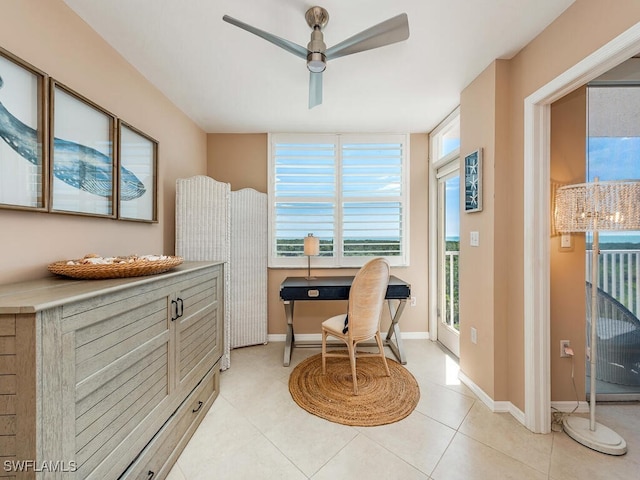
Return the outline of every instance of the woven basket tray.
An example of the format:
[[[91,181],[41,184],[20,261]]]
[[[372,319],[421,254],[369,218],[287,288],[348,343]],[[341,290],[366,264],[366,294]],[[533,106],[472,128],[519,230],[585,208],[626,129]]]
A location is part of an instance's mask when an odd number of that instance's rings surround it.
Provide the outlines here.
[[[182,257],[172,256],[166,259],[153,261],[147,260],[142,260],[130,263],[114,264],[67,264],[68,261],[59,261],[48,265],[48,270],[52,273],[78,279],[98,279],[119,278],[140,276],[156,274],[164,272],[182,263],[183,261]]]

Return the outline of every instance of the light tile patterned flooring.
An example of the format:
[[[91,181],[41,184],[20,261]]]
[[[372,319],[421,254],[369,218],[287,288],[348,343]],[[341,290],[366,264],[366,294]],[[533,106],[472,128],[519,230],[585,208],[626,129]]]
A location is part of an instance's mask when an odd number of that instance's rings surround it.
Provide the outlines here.
[[[404,340],[409,368],[420,384],[421,398],[414,412],[406,418],[394,424],[376,427],[350,427],[326,421],[308,413],[295,404],[288,391],[288,377],[293,367],[303,359],[320,351],[312,348],[294,348],[291,367],[282,367],[283,342],[232,350],[230,369],[221,374],[221,393],[168,476],[169,480],[298,479],[329,480],[362,478],[373,479],[431,479],[442,480],[545,479],[640,480],[640,403],[598,406],[598,420],[625,437],[629,451],[625,456],[615,457],[593,451],[577,443],[562,432],[541,435],[529,432],[510,415],[493,413],[465,386],[457,380],[457,365],[438,345],[428,340]]]

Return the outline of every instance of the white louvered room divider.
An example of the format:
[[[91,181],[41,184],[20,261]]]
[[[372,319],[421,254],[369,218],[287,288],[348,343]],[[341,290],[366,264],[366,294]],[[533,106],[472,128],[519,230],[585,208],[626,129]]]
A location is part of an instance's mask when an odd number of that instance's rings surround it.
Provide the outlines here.
[[[185,179],[178,179],[176,185],[176,254],[187,260],[220,260],[226,262],[225,275],[225,348],[221,366],[223,370],[230,366],[230,349],[267,342],[267,194],[248,189],[231,192],[229,183],[219,182],[207,176],[196,176]]]

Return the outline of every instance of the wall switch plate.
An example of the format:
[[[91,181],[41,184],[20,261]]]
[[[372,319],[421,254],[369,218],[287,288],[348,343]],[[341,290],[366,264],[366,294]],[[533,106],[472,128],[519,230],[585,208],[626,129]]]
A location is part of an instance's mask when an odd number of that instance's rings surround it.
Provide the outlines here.
[[[479,232],[477,231],[471,231],[470,234],[470,246],[475,246],[475,247],[479,246]]]
[[[561,358],[570,357],[571,355],[566,352],[566,347],[570,347],[570,341],[568,340],[561,340],[560,343],[560,356]]]
[[[417,301],[415,296],[411,296],[410,299],[410,306],[415,308]]]
[[[565,233],[564,232],[561,236],[561,243],[560,247],[563,248],[571,248],[571,234]]]
[[[477,330],[475,327],[471,327],[471,341],[473,344],[477,344]]]

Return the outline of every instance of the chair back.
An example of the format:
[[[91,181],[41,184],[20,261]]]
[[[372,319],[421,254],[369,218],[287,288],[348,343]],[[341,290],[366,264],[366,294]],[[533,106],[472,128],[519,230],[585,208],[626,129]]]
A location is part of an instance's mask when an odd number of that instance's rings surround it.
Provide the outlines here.
[[[348,335],[355,339],[366,339],[374,336],[378,329],[389,279],[390,271],[389,263],[384,258],[374,258],[365,264],[358,272],[355,277],[349,292],[348,319]]]
[[[597,319],[596,330],[597,334],[596,355],[596,379],[609,383],[631,386],[640,386],[640,320],[622,304],[608,293],[597,287]],[[587,333],[591,328],[591,300],[592,284],[586,281],[586,297]],[[590,375],[590,363],[586,363],[586,374]],[[591,343],[590,335],[587,335],[587,346]]]

